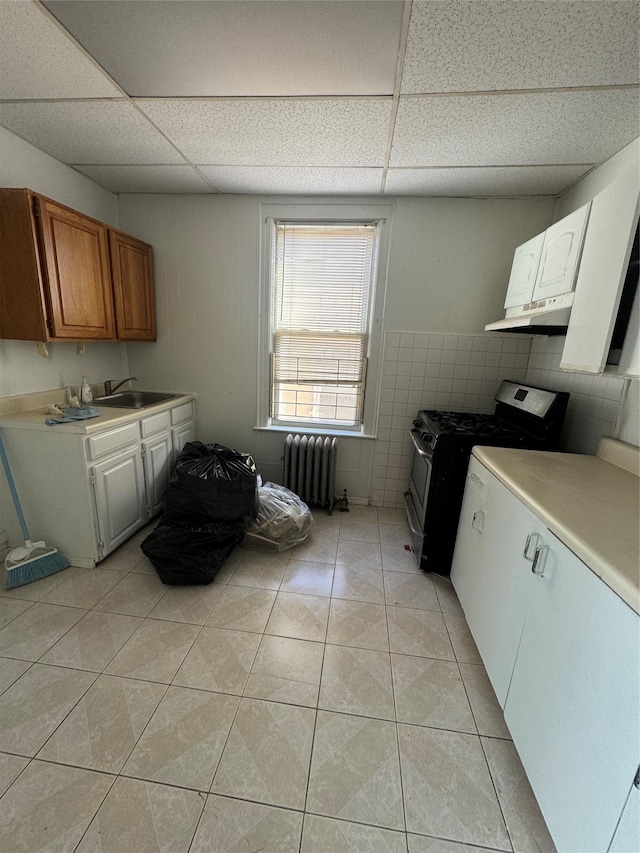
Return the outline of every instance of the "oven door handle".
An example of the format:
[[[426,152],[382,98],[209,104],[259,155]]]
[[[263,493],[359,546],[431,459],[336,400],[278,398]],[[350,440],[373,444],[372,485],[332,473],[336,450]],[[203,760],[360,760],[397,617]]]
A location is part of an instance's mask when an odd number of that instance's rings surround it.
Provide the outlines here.
[[[433,456],[433,452],[430,450],[425,450],[420,440],[418,432],[415,430],[411,430],[410,435],[415,448],[417,452],[420,456],[425,458],[431,460]]]

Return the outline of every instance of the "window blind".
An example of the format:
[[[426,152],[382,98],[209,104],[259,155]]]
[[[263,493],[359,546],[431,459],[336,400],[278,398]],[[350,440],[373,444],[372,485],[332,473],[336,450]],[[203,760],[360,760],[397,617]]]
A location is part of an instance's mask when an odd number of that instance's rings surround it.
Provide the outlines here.
[[[272,415],[276,420],[310,422],[333,422],[340,425],[357,426],[362,422],[370,305],[376,228],[375,224],[306,224],[277,222],[276,227],[274,277],[272,296]]]

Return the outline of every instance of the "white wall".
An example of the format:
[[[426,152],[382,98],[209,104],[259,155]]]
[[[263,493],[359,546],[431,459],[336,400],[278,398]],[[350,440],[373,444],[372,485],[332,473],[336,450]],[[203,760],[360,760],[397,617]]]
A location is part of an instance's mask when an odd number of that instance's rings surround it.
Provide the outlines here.
[[[560,371],[559,364],[565,337],[535,338],[526,381],[535,384],[545,384],[560,390],[568,390],[571,394],[565,433],[563,437],[565,449],[574,452],[595,453],[598,440],[603,436],[613,436],[640,447],[640,431],[639,380],[622,380],[609,376],[590,376]],[[554,221],[559,220],[590,200],[610,183],[626,173],[632,178],[638,175],[640,168],[640,140],[635,140],[603,165],[593,171],[558,198],[554,211]]]
[[[12,401],[5,398],[54,389],[58,389],[67,384],[79,384],[82,375],[87,375],[92,382],[127,375],[128,367],[126,345],[114,343],[87,343],[85,356],[77,356],[75,343],[52,343],[48,345],[49,357],[45,360],[37,354],[35,342],[0,340],[0,396],[4,412],[9,411]],[[118,225],[117,197],[74,170],[62,164],[0,127],[0,187],[28,187],[111,225]],[[11,543],[17,543],[21,536],[4,477],[0,473],[0,529],[8,532]],[[30,519],[33,535],[37,537],[37,520]]]
[[[35,344],[30,342],[0,340],[0,397],[19,395],[62,387],[67,384],[79,384],[82,375],[88,375],[91,381],[99,381],[107,378],[127,375],[127,356],[125,344],[107,343],[87,343],[85,356],[77,357],[75,343],[62,342],[49,344],[49,358],[45,360],[37,354]],[[78,172],[60,163],[4,129],[0,128],[0,187],[27,187],[109,224],[118,225],[118,210],[117,197]]]
[[[185,196],[127,195],[120,197],[120,226],[154,245],[159,338],[156,345],[130,344],[128,348],[130,370],[138,376],[142,387],[197,391],[198,435],[203,441],[218,441],[253,453],[264,477],[278,479],[281,473],[282,434],[255,432],[258,323],[260,204],[268,199],[249,196]],[[552,215],[553,199],[398,199],[393,217],[384,328],[402,332],[481,332],[486,323],[500,316],[514,248],[549,225]],[[337,488],[347,487],[352,497],[370,498],[372,477],[376,441],[346,438],[340,441]],[[338,204],[345,199],[329,199]]]

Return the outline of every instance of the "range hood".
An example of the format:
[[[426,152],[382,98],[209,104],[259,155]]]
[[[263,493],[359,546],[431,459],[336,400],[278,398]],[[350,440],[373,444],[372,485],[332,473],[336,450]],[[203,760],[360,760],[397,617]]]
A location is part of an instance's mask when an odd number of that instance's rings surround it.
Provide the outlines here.
[[[560,296],[551,298],[517,308],[507,310],[505,319],[485,325],[485,331],[500,331],[516,333],[551,335],[566,335],[574,294],[567,293]]]

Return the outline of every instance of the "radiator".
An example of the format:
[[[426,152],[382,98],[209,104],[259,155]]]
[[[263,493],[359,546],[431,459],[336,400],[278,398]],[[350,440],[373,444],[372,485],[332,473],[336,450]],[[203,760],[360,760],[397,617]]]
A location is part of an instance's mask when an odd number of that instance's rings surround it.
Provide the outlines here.
[[[308,505],[326,508],[331,512],[335,497],[335,483],[337,452],[337,441],[336,437],[305,435],[294,435],[289,434],[285,440],[284,449],[283,485],[293,491]]]

